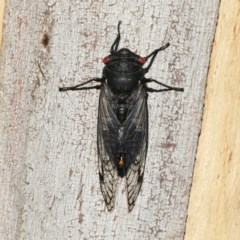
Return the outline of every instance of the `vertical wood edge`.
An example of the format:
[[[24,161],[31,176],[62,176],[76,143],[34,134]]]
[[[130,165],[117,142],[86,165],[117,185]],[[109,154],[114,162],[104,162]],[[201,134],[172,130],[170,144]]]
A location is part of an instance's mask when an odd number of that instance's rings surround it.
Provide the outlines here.
[[[5,0],[0,0],[0,47],[2,46],[2,42],[3,30],[3,26],[4,14],[5,4]]]
[[[222,0],[220,5],[219,16],[213,48],[208,76],[205,103],[205,107],[203,116],[202,129],[199,141],[188,212],[188,218],[186,228],[185,240],[224,240],[229,239],[234,240],[240,239],[240,160],[240,130],[239,126],[240,120],[240,72],[239,68],[240,48],[240,2],[232,0]]]
[[[3,30],[4,15],[5,5],[5,0],[0,0],[0,64],[2,61],[2,46]],[[1,110],[0,117],[0,136],[2,136],[2,132],[3,114]],[[3,99],[2,101],[3,97],[3,94],[1,89],[0,92],[0,106],[2,110]],[[1,79],[3,78],[2,73],[2,69],[0,69],[0,85],[1,85],[3,80]],[[0,151],[2,150],[0,146]]]

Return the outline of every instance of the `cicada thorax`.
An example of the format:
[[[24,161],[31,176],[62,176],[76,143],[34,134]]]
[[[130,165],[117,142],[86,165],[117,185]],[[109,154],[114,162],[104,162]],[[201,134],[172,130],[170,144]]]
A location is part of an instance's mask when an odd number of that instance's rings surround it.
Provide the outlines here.
[[[143,77],[142,70],[141,68],[136,70],[135,72],[113,71],[112,71],[108,68],[106,68],[104,72],[106,76],[107,82],[110,88],[115,94],[120,93],[130,93],[134,90],[137,89],[139,82],[142,78]],[[122,62],[119,63],[122,64]]]
[[[108,85],[115,94],[122,93],[129,93],[138,87],[139,81],[143,79],[145,74],[143,67],[143,58],[130,51],[129,49],[124,48],[104,58],[103,61],[106,65],[104,68],[103,73],[104,76],[107,80]]]

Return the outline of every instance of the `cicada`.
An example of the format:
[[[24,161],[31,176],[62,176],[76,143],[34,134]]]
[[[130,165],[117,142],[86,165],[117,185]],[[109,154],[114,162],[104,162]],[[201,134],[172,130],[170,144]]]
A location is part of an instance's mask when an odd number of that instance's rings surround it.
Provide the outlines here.
[[[130,212],[133,208],[141,188],[143,180],[146,159],[148,146],[148,111],[147,100],[148,92],[183,91],[183,88],[173,87],[160,82],[154,79],[145,77],[152,65],[158,53],[169,47],[169,43],[155,50],[144,58],[126,48],[118,49],[121,37],[120,32],[120,27],[121,21],[118,22],[118,34],[110,49],[110,54],[102,59],[104,65],[101,78],[94,78],[72,87],[61,87],[58,91],[74,91],[94,89],[100,90],[98,113],[97,136],[97,142],[99,170],[100,187],[108,210],[111,211],[114,207],[117,183],[119,177],[126,178],[126,187],[128,206]],[[159,89],[147,87],[151,81],[163,87]],[[84,86],[94,82],[98,85]],[[147,61],[148,65],[144,67]]]

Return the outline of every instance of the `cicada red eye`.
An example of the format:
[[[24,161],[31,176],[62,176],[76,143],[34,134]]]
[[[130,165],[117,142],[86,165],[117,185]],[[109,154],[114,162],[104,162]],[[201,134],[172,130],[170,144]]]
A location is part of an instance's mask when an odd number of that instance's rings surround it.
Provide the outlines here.
[[[108,61],[110,60],[109,56],[107,56],[103,58],[102,61],[104,63],[110,62]]]
[[[138,60],[139,63],[144,64],[146,61],[147,60],[143,57],[140,57]]]

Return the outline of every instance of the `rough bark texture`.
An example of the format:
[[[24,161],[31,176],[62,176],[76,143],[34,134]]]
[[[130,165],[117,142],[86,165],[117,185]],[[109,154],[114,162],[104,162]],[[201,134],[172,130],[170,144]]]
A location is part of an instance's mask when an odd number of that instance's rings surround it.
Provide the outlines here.
[[[219,15],[218,23],[209,72],[204,115],[203,120],[201,137],[199,143],[198,151],[190,204],[186,240],[231,240],[240,240],[240,146],[240,71],[239,67],[240,57],[240,2],[232,0],[222,0]]]
[[[195,155],[200,129],[207,70],[218,12],[218,0],[209,1],[197,0],[189,2],[183,0],[175,1],[115,1],[50,1],[25,1],[11,0],[6,4],[3,55],[1,73],[2,80],[1,91],[1,109],[3,109],[1,125],[2,138],[1,142],[0,207],[1,212],[0,227],[0,239],[15,240],[68,239],[183,239]],[[149,96],[149,120],[150,129],[149,148],[143,186],[134,210],[128,214],[124,186],[124,181],[120,181],[115,209],[112,213],[107,212],[100,192],[97,165],[96,142],[96,131],[98,96],[98,91],[59,93],[58,86],[67,86],[76,84],[96,76],[101,76],[102,63],[101,58],[109,54],[109,48],[116,36],[116,27],[118,20],[123,20],[121,46],[127,47],[144,56],[167,42],[171,43],[171,47],[159,55],[148,75],[170,85],[186,87],[184,93],[156,93]],[[38,63],[41,65],[44,75],[40,71]]]

